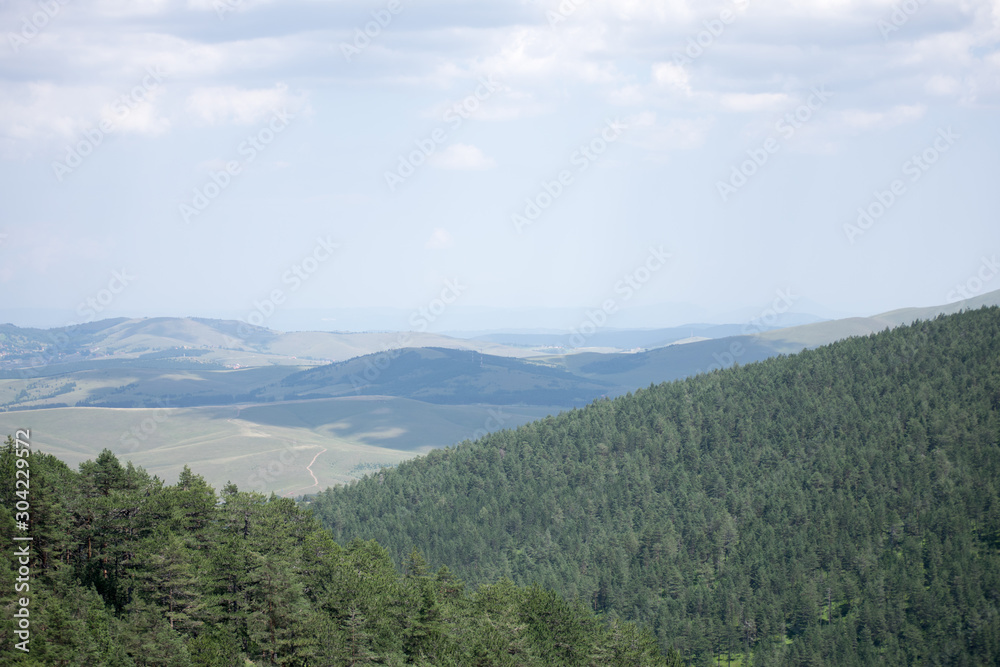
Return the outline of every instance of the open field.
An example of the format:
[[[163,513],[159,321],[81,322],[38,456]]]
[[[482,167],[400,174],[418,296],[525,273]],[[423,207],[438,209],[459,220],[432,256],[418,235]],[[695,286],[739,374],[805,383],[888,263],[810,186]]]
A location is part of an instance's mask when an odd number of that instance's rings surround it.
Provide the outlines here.
[[[172,484],[184,465],[189,465],[219,490],[229,480],[242,489],[298,495],[342,483],[435,448],[450,445],[504,427],[512,427],[558,412],[558,408],[469,405],[438,406],[396,397],[368,396],[243,406],[143,409],[103,408],[58,408],[0,413],[0,433],[9,434],[20,428],[30,428],[35,446],[75,466],[106,449]]]

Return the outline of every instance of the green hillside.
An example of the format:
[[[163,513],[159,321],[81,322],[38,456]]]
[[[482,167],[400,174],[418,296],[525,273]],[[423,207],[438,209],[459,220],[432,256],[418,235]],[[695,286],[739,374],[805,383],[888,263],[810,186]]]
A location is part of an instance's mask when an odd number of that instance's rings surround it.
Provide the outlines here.
[[[470,590],[445,567],[430,571],[417,551],[401,562],[402,574],[379,544],[357,540],[343,547],[290,500],[243,491],[229,484],[219,494],[186,467],[171,486],[130,465],[124,466],[107,450],[74,471],[53,456],[38,451],[20,433],[0,450],[0,537],[6,546],[0,557],[0,665],[132,667],[223,667],[265,665],[312,667],[386,665],[534,667],[595,665],[679,667],[678,657],[664,658],[650,633],[628,623],[604,622],[584,607],[536,586],[519,588],[504,579]]]
[[[760,665],[998,664],[1000,660],[1000,309],[993,307],[939,318],[781,358],[657,386],[424,456],[347,486],[319,493],[311,507],[339,540],[376,538],[397,558],[419,545],[434,565],[446,563],[472,584],[507,576],[522,584],[536,582],[582,600],[597,611],[651,624],[664,647],[675,645],[696,665],[718,658]]]

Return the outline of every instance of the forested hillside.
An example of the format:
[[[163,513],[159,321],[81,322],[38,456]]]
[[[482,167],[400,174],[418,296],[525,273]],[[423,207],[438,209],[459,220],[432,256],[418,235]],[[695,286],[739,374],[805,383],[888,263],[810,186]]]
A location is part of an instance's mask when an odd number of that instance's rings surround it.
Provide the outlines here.
[[[26,457],[10,438],[0,454],[0,614],[0,665],[131,667],[270,665],[318,666],[365,665],[680,665],[663,658],[651,634],[627,623],[605,623],[584,607],[536,586],[521,589],[505,579],[469,590],[444,566],[432,572],[417,552],[407,555],[400,575],[386,551],[375,542],[356,540],[342,547],[292,500],[241,492],[229,484],[219,498],[201,477],[185,469],[176,485],[167,485],[130,465],[123,467],[108,450],[75,472],[53,457],[35,452]],[[28,530],[17,530],[12,512],[19,499],[31,506]],[[13,556],[24,544],[30,544],[28,559]],[[28,492],[23,485],[25,469],[30,471]],[[14,635],[27,624],[30,635]]]
[[[801,353],[657,386],[430,454],[345,487],[331,488],[314,499],[312,508],[340,541],[375,538],[398,558],[418,545],[432,565],[446,563],[472,584],[508,577],[523,585],[535,582],[586,602],[592,609],[652,625],[663,647],[675,645],[697,665],[720,655],[759,665],[999,664],[1000,648],[1000,309],[993,307],[935,319]]]

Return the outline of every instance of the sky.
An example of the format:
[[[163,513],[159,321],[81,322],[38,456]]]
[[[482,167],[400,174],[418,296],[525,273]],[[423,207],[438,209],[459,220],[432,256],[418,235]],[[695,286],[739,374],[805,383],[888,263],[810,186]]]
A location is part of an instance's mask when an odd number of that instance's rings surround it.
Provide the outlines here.
[[[1000,1],[589,0],[323,2],[316,0],[4,0],[0,9],[0,320],[23,326],[59,326],[112,317],[195,316],[239,319],[271,328],[387,328],[439,330],[540,327],[570,329],[586,318],[604,327],[669,326],[696,321],[744,320],[771,309],[833,317],[944,303],[1000,288],[1000,123]]]

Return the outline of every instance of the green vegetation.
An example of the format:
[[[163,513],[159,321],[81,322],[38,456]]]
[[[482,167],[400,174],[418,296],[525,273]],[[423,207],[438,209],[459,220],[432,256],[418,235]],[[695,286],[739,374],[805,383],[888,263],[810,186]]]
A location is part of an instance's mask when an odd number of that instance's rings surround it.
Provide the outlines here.
[[[375,538],[397,559],[419,547],[432,564],[445,564],[473,584],[508,577],[523,586],[537,582],[612,616],[639,621],[653,627],[663,647],[674,645],[696,664],[725,663],[764,665],[1000,664],[1000,309],[994,307],[944,317],[776,359],[657,386],[424,456],[317,496],[310,506],[340,541]]]
[[[678,665],[677,657],[664,658],[651,634],[628,623],[602,622],[581,604],[569,602],[537,586],[519,588],[505,578],[470,591],[445,567],[430,572],[418,551],[409,553],[399,574],[385,550],[375,542],[355,540],[343,547],[291,500],[240,491],[228,484],[219,497],[202,478],[185,468],[173,487],[130,465],[123,467],[108,450],[75,472],[51,455],[33,452],[30,457],[30,532],[17,531],[14,523],[16,447],[10,437],[0,455],[0,541],[7,546],[0,561],[0,660],[5,665],[140,667],[263,665],[326,666],[383,664],[439,666],[496,665]],[[17,560],[11,555],[14,535],[31,535],[29,589],[15,592]],[[14,613],[20,597],[29,597],[30,653],[15,649]]]

